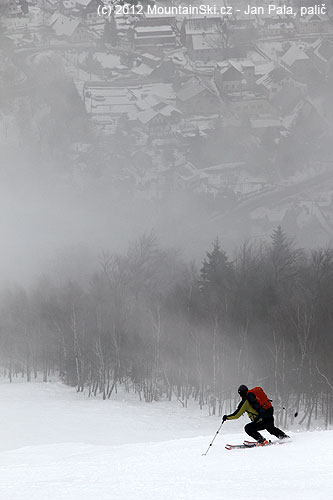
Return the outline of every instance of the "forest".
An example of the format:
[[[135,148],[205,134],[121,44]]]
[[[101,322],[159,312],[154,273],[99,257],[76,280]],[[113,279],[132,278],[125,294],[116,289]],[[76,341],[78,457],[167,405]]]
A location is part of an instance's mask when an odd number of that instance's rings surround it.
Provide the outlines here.
[[[333,422],[332,316],[333,312],[333,249],[321,248],[310,251],[296,247],[279,225],[264,244],[256,245],[245,242],[229,256],[217,238],[198,265],[187,261],[178,250],[161,247],[154,234],[146,234],[129,245],[127,252],[121,255],[103,253],[87,284],[71,281],[59,283],[45,273],[29,288],[11,284],[1,291],[0,314],[0,350],[2,374],[11,382],[17,377],[25,377],[29,382],[41,372],[46,383],[50,374],[58,374],[64,382],[79,391],[86,390],[90,397],[98,396],[107,399],[122,385],[128,391],[134,391],[142,401],[150,402],[165,399],[176,399],[185,408],[189,401],[195,401],[210,414],[221,415],[235,408],[238,384],[259,385],[272,397],[277,422],[287,428],[299,412],[299,421],[308,428],[318,419],[327,429]]]

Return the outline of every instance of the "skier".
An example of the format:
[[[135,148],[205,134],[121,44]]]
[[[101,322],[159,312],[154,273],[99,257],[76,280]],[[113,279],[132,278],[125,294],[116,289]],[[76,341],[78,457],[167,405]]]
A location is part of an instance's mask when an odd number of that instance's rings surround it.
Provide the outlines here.
[[[246,412],[252,422],[248,424],[244,428],[247,434],[257,441],[259,445],[264,445],[269,443],[258,431],[261,430],[266,430],[271,434],[282,440],[283,439],[290,438],[281,430],[274,426],[274,419],[273,415],[274,411],[273,406],[261,387],[256,387],[253,389],[249,390],[247,386],[241,385],[238,389],[239,394],[242,399],[237,408],[232,414],[223,416],[223,421],[237,419]]]

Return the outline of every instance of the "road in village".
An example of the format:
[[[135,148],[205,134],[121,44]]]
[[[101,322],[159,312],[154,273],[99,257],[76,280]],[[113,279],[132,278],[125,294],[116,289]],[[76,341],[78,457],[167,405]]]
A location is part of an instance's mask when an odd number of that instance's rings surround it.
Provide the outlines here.
[[[300,181],[290,184],[286,184],[272,185],[270,189],[242,200],[228,210],[217,212],[209,216],[203,216],[199,218],[200,220],[182,227],[184,231],[182,238],[185,246],[190,249],[194,258],[202,259],[202,248],[208,249],[212,241],[217,237],[223,242],[223,246],[229,251],[232,251],[237,243],[242,243],[248,239],[259,239],[264,238],[266,241],[269,236],[270,230],[264,233],[258,229],[256,233],[249,221],[250,214],[258,209],[263,208],[268,212],[275,209],[285,207],[289,204],[302,200],[307,201],[313,199],[315,193],[333,190],[333,161],[320,164],[324,170],[319,173]],[[239,239],[239,234],[243,235],[242,240]]]
[[[322,190],[328,190],[333,182],[333,162],[321,163],[323,167],[325,164],[325,171],[296,183],[288,185],[281,184],[272,186],[272,188],[256,195],[254,195],[241,201],[230,210],[222,214],[214,214],[209,220],[218,220],[222,222],[223,218],[240,218],[244,216],[248,216],[254,210],[263,206],[267,209],[272,209],[282,203],[286,203],[297,198],[303,197],[310,188],[313,193],[313,189],[322,188]]]

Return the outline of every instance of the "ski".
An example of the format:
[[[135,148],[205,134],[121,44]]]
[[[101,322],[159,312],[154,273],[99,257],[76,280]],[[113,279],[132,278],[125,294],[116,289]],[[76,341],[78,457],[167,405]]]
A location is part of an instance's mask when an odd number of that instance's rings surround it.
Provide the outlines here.
[[[292,441],[289,437],[288,439],[279,440],[275,441],[270,441],[270,440],[263,446],[274,445],[279,445],[287,443],[289,443]],[[246,441],[246,439],[243,443],[247,446],[249,447],[260,446],[257,442],[253,441]]]
[[[262,445],[259,444],[255,441],[249,441],[245,440],[242,444],[238,444],[234,445],[230,444],[225,445],[226,450],[241,449],[245,449],[257,447],[261,447],[273,445],[278,445],[287,443],[292,441],[289,439],[290,440],[272,441],[268,441],[266,444]]]
[[[226,444],[225,447],[228,450],[239,449],[243,449],[250,448],[253,447],[248,445],[242,444],[238,444],[234,445],[230,444]]]
[[[277,444],[269,440],[269,441],[263,444],[259,444],[258,442],[252,441],[244,441],[244,445],[249,448],[258,447],[269,446],[273,444]]]

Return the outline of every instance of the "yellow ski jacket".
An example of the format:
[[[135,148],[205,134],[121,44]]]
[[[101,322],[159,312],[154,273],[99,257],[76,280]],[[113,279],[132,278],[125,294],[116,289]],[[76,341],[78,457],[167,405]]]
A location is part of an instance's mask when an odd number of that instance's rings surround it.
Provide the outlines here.
[[[256,410],[252,407],[247,399],[242,399],[237,408],[233,413],[227,416],[227,420],[230,420],[237,419],[241,416],[242,416],[246,411],[251,421],[254,421],[259,414]]]

